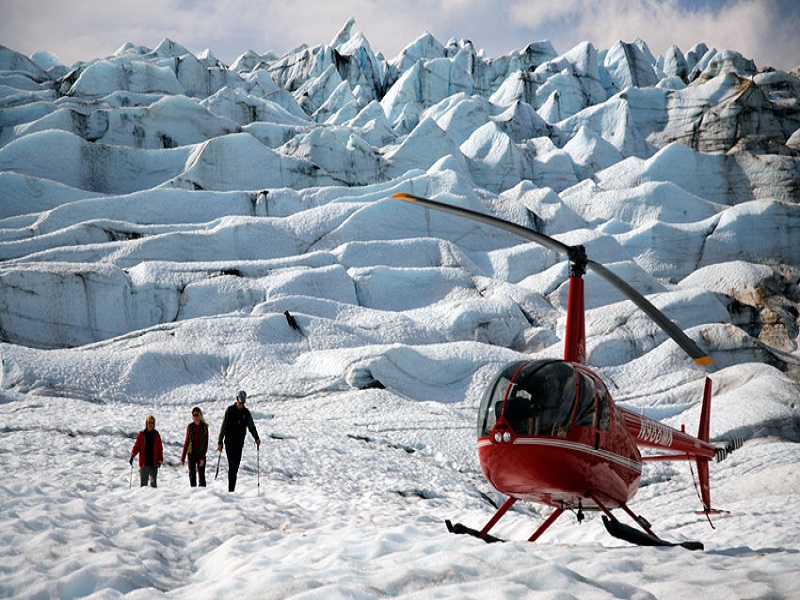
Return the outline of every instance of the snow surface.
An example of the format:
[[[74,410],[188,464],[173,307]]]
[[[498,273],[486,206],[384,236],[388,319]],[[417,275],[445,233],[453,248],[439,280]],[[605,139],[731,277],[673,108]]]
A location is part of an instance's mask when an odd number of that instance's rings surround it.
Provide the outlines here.
[[[115,55],[67,67],[38,52],[33,59],[0,49],[0,598],[685,598],[798,598],[800,528],[792,514],[800,499],[800,426],[798,380],[799,190],[800,80],[787,73],[760,73],[739,53],[698,47],[655,59],[641,39],[600,51],[586,42],[559,56],[548,41],[497,59],[485,59],[463,40],[442,44],[426,33],[388,62],[348,23],[330,45],[299,48],[283,57],[246,53],[229,68],[208,52],[195,56],[169,39],[153,50],[125,43]],[[504,499],[482,477],[475,445],[476,411],[486,384],[508,360],[562,355],[567,265],[562,257],[504,232],[388,199],[403,190],[500,216],[578,245],[642,292],[715,358],[711,438],[745,437],[745,446],[711,468],[712,504],[729,511],[705,521],[687,463],[649,463],[633,505],[666,540],[702,540],[706,551],[634,547],[608,536],[597,513],[580,525],[565,515],[534,545],[525,541],[548,514],[548,508],[519,502],[492,531],[509,542],[497,545],[446,533],[445,518],[480,529]],[[586,275],[588,357],[619,403],[696,432],[705,373],[615,290],[591,273]],[[246,389],[265,455],[247,443],[236,493],[227,493],[225,457],[217,480],[213,439],[237,389]],[[158,489],[140,488],[126,458],[147,413],[154,413],[166,448]],[[207,488],[191,489],[179,456],[193,405],[201,406],[212,429]],[[289,328],[284,310],[293,314],[301,331]]]

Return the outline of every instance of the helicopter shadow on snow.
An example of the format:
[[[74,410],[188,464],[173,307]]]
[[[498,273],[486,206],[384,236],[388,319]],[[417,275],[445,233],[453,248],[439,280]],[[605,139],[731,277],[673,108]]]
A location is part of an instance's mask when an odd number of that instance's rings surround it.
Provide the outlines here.
[[[741,546],[739,547],[716,550],[706,550],[705,553],[709,555],[714,555],[737,558],[739,557],[760,556],[764,556],[782,554],[800,554],[800,549],[784,548],[768,548],[754,549],[747,546]]]

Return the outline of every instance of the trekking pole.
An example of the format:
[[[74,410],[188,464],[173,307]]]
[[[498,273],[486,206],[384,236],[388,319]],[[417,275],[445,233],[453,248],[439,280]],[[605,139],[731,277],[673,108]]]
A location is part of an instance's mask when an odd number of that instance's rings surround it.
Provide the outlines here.
[[[257,495],[261,496],[260,495],[260,446],[261,445],[257,444]]]
[[[215,479],[216,481],[219,472],[221,455],[221,449],[218,454],[218,463],[216,468]]]
[[[130,464],[131,468],[130,472],[129,489],[132,489],[132,482],[133,468],[133,464],[131,460]]]

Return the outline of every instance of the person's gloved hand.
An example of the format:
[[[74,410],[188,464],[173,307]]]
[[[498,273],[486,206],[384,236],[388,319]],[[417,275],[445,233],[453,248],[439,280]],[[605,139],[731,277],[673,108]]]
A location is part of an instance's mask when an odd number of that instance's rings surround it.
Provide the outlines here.
[[[132,455],[131,454],[129,462],[131,466],[133,466],[134,456]]]

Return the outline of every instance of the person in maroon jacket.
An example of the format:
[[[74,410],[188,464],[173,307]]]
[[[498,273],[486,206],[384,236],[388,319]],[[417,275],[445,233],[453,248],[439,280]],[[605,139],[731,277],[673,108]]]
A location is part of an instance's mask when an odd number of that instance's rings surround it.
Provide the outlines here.
[[[134,458],[138,453],[139,457],[140,477],[141,487],[147,486],[149,482],[152,487],[157,487],[157,476],[158,470],[163,462],[163,448],[160,435],[155,428],[155,417],[152,415],[148,415],[145,422],[145,429],[139,432],[131,452],[130,462],[132,466]]]
[[[201,409],[195,406],[192,410],[192,421],[187,425],[186,435],[181,457],[181,464],[185,464],[185,460],[188,454],[189,466],[189,479],[191,487],[196,487],[199,474],[199,486],[206,487],[205,471],[207,447],[208,449],[209,427],[203,416]]]

